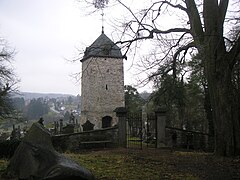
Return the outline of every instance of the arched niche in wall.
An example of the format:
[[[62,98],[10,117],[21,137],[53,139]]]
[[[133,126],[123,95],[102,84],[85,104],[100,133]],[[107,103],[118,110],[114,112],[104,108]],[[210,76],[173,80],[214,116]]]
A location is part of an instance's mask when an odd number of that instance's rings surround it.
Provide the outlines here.
[[[111,127],[112,121],[112,117],[110,116],[104,116],[102,119],[102,128],[104,128]]]

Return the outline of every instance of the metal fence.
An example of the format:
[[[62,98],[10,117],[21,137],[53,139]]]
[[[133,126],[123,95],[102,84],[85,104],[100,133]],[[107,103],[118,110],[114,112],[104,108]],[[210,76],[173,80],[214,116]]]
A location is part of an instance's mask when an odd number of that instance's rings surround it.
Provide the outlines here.
[[[128,114],[126,119],[127,125],[127,147],[130,148],[135,148],[139,149],[148,148],[155,148],[156,146],[156,119],[155,114],[149,114],[143,115],[142,113],[139,113],[135,114]]]
[[[194,131],[171,127],[166,126],[166,137],[168,144],[168,146],[176,148],[188,149],[189,150],[194,150],[213,151],[214,147],[214,137],[206,133]]]
[[[126,133],[127,141],[127,147],[130,148],[142,149],[145,148],[157,148],[157,119],[155,113],[149,114],[144,114],[141,112],[138,113],[132,114],[128,113],[126,117],[126,121],[127,129]],[[182,129],[178,128],[165,126],[165,141],[166,147],[174,148],[178,148],[192,150],[196,150],[213,151],[214,147],[214,137],[206,133]]]

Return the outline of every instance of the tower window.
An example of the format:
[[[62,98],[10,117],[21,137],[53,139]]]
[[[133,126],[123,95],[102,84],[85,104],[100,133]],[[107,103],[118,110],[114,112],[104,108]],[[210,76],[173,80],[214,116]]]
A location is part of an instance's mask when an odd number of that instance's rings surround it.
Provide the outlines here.
[[[107,83],[105,87],[106,89],[107,90],[108,90],[108,86]]]

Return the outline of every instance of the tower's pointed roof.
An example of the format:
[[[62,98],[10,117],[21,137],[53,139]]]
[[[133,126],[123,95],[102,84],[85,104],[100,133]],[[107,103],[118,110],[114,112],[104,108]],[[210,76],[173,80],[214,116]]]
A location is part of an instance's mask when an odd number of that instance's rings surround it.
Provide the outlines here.
[[[119,58],[123,58],[121,51],[121,49],[111,40],[102,32],[102,33],[90,46],[86,48],[83,59],[80,61],[83,61],[91,57],[106,57]]]

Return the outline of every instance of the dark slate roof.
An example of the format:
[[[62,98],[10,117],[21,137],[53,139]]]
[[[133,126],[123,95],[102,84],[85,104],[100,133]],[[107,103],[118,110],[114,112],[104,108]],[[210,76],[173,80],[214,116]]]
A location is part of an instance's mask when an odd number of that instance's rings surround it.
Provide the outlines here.
[[[83,59],[80,61],[83,61],[91,57],[108,57],[119,58],[123,58],[121,51],[121,49],[103,33],[102,33],[90,46],[86,48]]]

